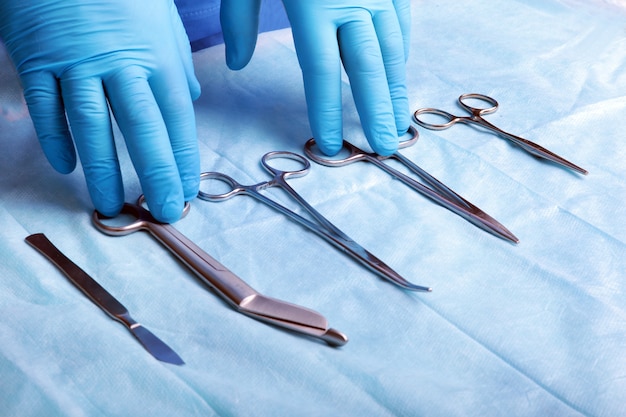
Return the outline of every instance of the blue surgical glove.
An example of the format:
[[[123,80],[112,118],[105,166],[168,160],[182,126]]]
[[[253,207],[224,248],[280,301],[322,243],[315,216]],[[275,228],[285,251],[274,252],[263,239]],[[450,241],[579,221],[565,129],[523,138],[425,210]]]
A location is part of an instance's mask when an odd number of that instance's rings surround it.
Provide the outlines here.
[[[4,0],[0,4],[0,32],[21,79],[25,98],[42,148],[52,166],[61,173],[70,173],[76,166],[76,157],[73,141],[80,158],[90,195],[95,208],[104,215],[111,216],[118,214],[124,201],[123,183],[113,137],[109,106],[123,135],[148,205],[154,217],[163,222],[172,222],[180,218],[186,200],[194,198],[198,192],[200,165],[192,102],[201,91],[194,74],[190,48],[173,0]]]
[[[410,0],[283,0],[291,25],[299,62],[302,70],[310,123],[313,134],[321,151],[328,155],[334,155],[341,149],[343,136],[342,118],[341,67],[342,62],[349,77],[353,95],[365,134],[373,150],[382,155],[390,155],[397,150],[400,135],[406,132],[410,125],[410,118],[405,77],[406,62],[409,46]],[[232,70],[244,67],[252,55],[256,41],[256,27],[260,0],[222,0],[221,20],[224,31],[227,63]]]

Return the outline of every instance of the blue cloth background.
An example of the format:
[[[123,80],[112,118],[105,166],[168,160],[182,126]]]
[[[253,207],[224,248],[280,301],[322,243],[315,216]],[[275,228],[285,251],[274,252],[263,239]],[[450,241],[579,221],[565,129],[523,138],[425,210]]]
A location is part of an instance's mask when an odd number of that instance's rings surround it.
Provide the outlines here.
[[[175,0],[182,20],[184,24],[193,49],[195,51],[224,42],[223,39],[219,18],[221,0]],[[280,0],[264,0],[261,4],[259,24],[259,31],[262,32],[284,28],[289,26],[289,22]]]
[[[626,105],[626,9],[620,3],[597,0],[476,0],[468,8],[453,0],[430,1],[413,2],[413,33],[407,73],[411,108],[434,107],[459,112],[454,100],[462,93],[477,92],[494,96],[502,107],[487,118],[498,126],[534,141],[589,170],[585,177],[533,158],[499,138],[464,125],[438,132],[420,129],[420,141],[402,153],[511,229],[522,241],[516,246],[492,237],[364,163],[335,169],[314,165],[308,176],[291,180],[291,185],[336,225],[413,282],[434,287],[431,294],[407,293],[381,280],[315,236],[252,199],[243,196],[219,204],[193,200],[191,213],[175,226],[262,293],[317,310],[328,318],[331,326],[349,335],[350,343],[338,349],[268,326],[235,312],[205,287],[145,232],[114,238],[99,233],[90,223],[91,206],[80,170],[66,176],[55,173],[43,157],[21,98],[18,81],[5,55],[0,66],[0,231],[0,413],[4,416],[329,416],[626,416],[626,146],[624,140]],[[281,150],[299,151],[310,136],[301,78],[289,29],[263,34],[249,67],[234,73],[225,68],[222,45],[194,54],[203,93],[196,105],[203,168],[227,173],[243,182],[259,182],[267,177],[258,161],[266,151]],[[122,326],[106,317],[23,239],[40,231],[128,307],[134,317],[176,350],[187,361],[184,367],[169,366],[152,359]],[[358,144],[365,143],[346,83],[345,137]],[[118,135],[128,201],[137,198],[139,185]]]

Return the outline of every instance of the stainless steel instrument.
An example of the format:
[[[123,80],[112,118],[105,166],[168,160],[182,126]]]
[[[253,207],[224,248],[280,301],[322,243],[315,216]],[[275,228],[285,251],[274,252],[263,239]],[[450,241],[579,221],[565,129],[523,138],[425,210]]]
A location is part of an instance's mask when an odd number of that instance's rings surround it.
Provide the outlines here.
[[[520,147],[525,151],[538,158],[550,161],[587,176],[588,171],[533,142],[502,130],[485,120],[482,116],[488,114],[494,113],[498,108],[498,102],[491,97],[481,94],[469,93],[461,95],[458,99],[459,105],[471,115],[467,117],[456,116],[443,110],[432,108],[423,108],[419,109],[414,112],[414,120],[421,126],[433,130],[444,130],[458,123],[471,124],[477,125],[488,130]],[[447,122],[439,124],[429,123],[421,119],[420,116],[430,114],[443,118]],[[489,104],[485,107],[477,107],[471,106],[465,102],[467,100],[477,100]]]
[[[336,157],[326,157],[315,151],[316,145],[314,138],[305,143],[305,152],[307,156],[317,163],[325,166],[338,167],[361,161],[369,162],[381,169],[411,188],[438,204],[463,218],[478,227],[490,233],[513,243],[518,243],[519,239],[514,234],[492,217],[445,185],[407,158],[398,152],[388,156],[381,156],[375,153],[365,151],[345,140],[343,142],[343,149],[347,151]],[[423,183],[399,171],[385,161],[397,161],[418,177],[422,179]],[[413,136],[409,139],[400,142],[399,148],[404,148],[413,144],[418,138],[418,131],[412,126],[408,132]]]
[[[288,178],[302,177],[307,174],[310,168],[310,163],[302,156],[288,151],[276,151],[265,154],[261,160],[262,166],[273,176],[270,180],[251,185],[244,185],[237,182],[226,174],[215,172],[206,172],[201,174],[202,181],[216,180],[225,184],[230,188],[227,192],[216,194],[201,190],[197,196],[201,199],[211,201],[223,201],[238,195],[248,195],[276,210],[308,229],[352,257],[373,272],[400,287],[408,290],[430,292],[431,288],[411,283],[382,261],[353,240],[318,212],[287,183]],[[305,218],[262,193],[262,191],[272,187],[277,187],[286,191],[292,199],[311,215],[313,221]],[[271,165],[271,161],[277,159],[287,159],[300,164],[301,168],[296,170],[281,170]]]
[[[131,317],[127,309],[90,276],[66,256],[41,232],[27,237],[26,241],[59,268],[73,284],[92,300],[95,304],[111,317],[126,326],[145,348],[150,353],[158,360],[177,365],[181,365],[185,362],[167,345],[152,333]]]
[[[256,319],[322,340],[332,346],[343,346],[348,340],[347,336],[334,329],[328,327],[328,323],[325,317],[315,311],[296,305],[262,295],[183,235],[171,225],[157,222],[147,209],[143,208],[143,196],[140,196],[136,205],[125,203],[120,214],[136,219],[130,223],[122,226],[108,225],[105,218],[95,210],[92,217],[95,227],[106,234],[114,236],[126,235],[141,230],[147,231],[183,262],[202,280],[240,312]],[[188,203],[184,211],[184,215],[189,211]]]

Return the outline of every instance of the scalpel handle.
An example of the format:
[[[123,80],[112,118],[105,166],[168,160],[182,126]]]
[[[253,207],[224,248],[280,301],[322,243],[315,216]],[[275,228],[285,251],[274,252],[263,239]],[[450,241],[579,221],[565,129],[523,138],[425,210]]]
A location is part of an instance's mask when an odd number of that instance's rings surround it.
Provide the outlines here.
[[[25,240],[47,258],[61,270],[71,282],[93,301],[99,307],[114,319],[127,324],[124,318],[128,316],[128,310],[118,301],[83,270],[67,257],[42,233],[29,235]]]

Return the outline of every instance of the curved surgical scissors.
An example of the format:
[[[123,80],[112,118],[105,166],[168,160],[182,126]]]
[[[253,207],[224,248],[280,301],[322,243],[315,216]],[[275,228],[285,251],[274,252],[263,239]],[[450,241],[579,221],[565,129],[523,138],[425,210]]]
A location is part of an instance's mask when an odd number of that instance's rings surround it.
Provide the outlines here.
[[[414,112],[414,120],[421,126],[433,130],[443,130],[452,126],[457,123],[476,124],[493,132],[501,137],[510,141],[536,157],[548,160],[554,163],[559,164],[582,174],[587,175],[588,171],[570,162],[537,144],[528,140],[501,130],[484,119],[483,115],[494,113],[499,106],[496,100],[486,95],[471,93],[460,95],[458,101],[461,107],[472,115],[469,117],[456,116],[442,110],[431,108],[422,108]],[[418,117],[424,114],[432,114],[443,117],[448,120],[446,123],[438,124],[427,123]],[[468,99],[475,99],[488,103],[491,107],[483,108],[472,107],[463,101]]]
[[[143,208],[143,196],[140,196],[136,204],[124,204],[120,214],[130,216],[135,220],[119,226],[109,224],[106,217],[94,210],[92,218],[95,227],[105,234],[115,236],[126,235],[141,230],[146,230],[174,254],[200,278],[238,311],[255,319],[320,339],[332,346],[339,346],[348,342],[347,336],[329,327],[326,318],[313,310],[262,295],[255,290],[170,225],[157,222],[147,209]],[[189,204],[186,203],[183,216],[189,212]]]
[[[482,229],[495,235],[515,243],[519,242],[518,238],[505,227],[486,213],[459,195],[404,156],[398,152],[388,156],[382,156],[375,153],[367,152],[344,140],[343,145],[344,150],[348,153],[346,157],[334,159],[323,157],[313,151],[315,140],[311,139],[305,143],[305,152],[309,158],[322,165],[334,167],[342,166],[361,161],[366,161],[372,163],[413,189],[460,216]],[[425,185],[393,168],[382,161],[395,159],[421,178],[427,184]],[[404,148],[413,144],[418,138],[417,130],[412,126],[408,132],[413,135],[410,139],[400,142],[399,148]]]
[[[201,199],[212,201],[223,201],[237,195],[247,195],[252,197],[285,215],[345,252],[382,277],[407,290],[420,291],[431,291],[430,288],[412,284],[405,279],[379,259],[359,245],[325,218],[300,196],[287,182],[288,178],[302,177],[307,174],[310,168],[310,164],[307,159],[300,155],[290,152],[279,151],[266,153],[261,160],[263,166],[272,176],[271,180],[252,185],[242,185],[227,175],[215,172],[206,172],[201,174],[201,180],[218,180],[230,186],[230,191],[220,194],[213,194],[201,190],[198,195]],[[286,192],[318,222],[316,223],[303,217],[260,192],[271,187],[280,187]],[[294,160],[302,165],[301,169],[287,171],[278,169],[271,165],[269,161],[279,158]]]

